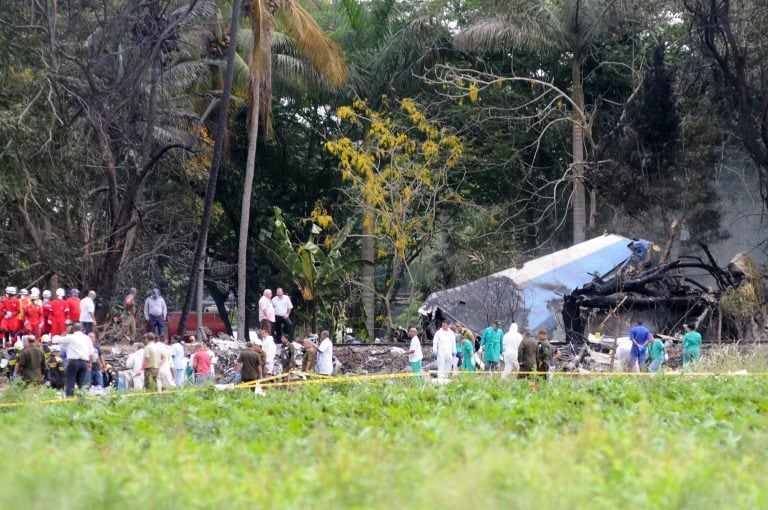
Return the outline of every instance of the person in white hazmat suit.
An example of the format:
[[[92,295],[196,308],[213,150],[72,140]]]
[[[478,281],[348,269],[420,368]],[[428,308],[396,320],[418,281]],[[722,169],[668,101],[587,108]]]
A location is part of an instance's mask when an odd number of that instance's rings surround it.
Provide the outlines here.
[[[454,332],[449,329],[449,321],[443,320],[441,328],[435,334],[433,338],[433,351],[436,355],[438,375],[436,379],[440,382],[445,382],[451,370],[453,358],[456,352],[456,344]]]
[[[263,347],[266,357],[266,365],[265,376],[273,375],[274,371],[274,363],[276,352],[276,345],[273,338],[265,329],[260,329],[259,336],[262,341]]]
[[[518,350],[523,338],[521,334],[518,331],[518,325],[513,322],[508,331],[503,337],[502,343],[503,345],[503,358],[504,364],[503,373],[505,377],[509,376],[510,372],[519,372],[518,354]]]

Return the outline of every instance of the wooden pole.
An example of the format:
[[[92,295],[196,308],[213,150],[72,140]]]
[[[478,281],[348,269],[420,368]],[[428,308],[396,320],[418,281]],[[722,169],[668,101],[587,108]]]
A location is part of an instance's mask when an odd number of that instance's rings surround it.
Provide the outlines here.
[[[619,332],[620,334],[621,324],[617,315],[617,325],[615,331],[615,335],[611,353],[609,372],[614,372],[614,364],[617,347]],[[629,297],[625,295],[621,301],[613,308],[599,326],[598,331],[604,326],[607,321],[613,314],[617,312],[622,305]]]
[[[721,346],[722,342],[722,311],[720,307],[718,305],[718,319],[717,336],[717,340],[718,346]]]

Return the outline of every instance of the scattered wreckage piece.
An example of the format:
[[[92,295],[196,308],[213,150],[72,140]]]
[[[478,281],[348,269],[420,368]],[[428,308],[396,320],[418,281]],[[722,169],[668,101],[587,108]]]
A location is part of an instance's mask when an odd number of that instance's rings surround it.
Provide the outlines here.
[[[619,272],[633,261],[645,261],[654,244],[645,240],[632,240],[615,234],[605,234],[556,252],[529,261],[519,268],[513,267],[455,287],[430,294],[419,310],[423,327],[429,338],[439,326],[441,320],[459,321],[477,336],[495,320],[501,321],[504,331],[514,320],[521,328],[527,327],[534,331],[541,329],[547,330],[554,342],[563,342],[567,336],[560,319],[564,296],[583,285],[591,282],[598,275],[609,275]]]
[[[748,285],[755,305],[754,312],[745,314],[760,327],[760,320],[765,317],[765,292],[761,295],[753,289],[764,289],[764,282],[746,253],[738,254],[725,269],[718,267],[707,247],[702,245],[707,261],[694,257],[682,257],[674,261],[640,267],[630,265],[606,278],[595,275],[592,281],[576,288],[564,297],[563,318],[568,340],[578,346],[587,343],[589,332],[607,332],[615,337],[627,331],[632,320],[641,319],[653,332],[673,336],[679,333],[685,323],[692,324],[709,342],[722,340],[723,298]],[[739,329],[732,314],[725,314],[730,319],[725,326],[727,337],[739,339],[745,335],[734,334],[734,329]]]

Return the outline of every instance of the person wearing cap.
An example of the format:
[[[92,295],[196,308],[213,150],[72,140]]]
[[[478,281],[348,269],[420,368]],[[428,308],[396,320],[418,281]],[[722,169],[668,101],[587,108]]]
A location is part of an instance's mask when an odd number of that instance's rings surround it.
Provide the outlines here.
[[[51,301],[51,291],[46,289],[42,294],[42,334],[51,334],[51,322],[52,318]]]
[[[50,316],[49,320],[51,326],[50,333],[52,336],[64,334],[66,327],[66,323],[69,313],[68,302],[64,299],[65,293],[64,289],[60,288],[56,290],[56,298],[50,302]]]
[[[481,338],[480,345],[483,351],[483,360],[487,371],[497,371],[499,367],[499,363],[503,348],[503,332],[500,327],[500,321],[496,320],[493,325],[486,328],[483,333]]]
[[[43,319],[43,308],[40,302],[38,293],[37,295],[33,289],[30,302],[24,307],[24,328],[37,338],[41,336]]]
[[[19,291],[19,303],[20,311],[17,316],[19,323],[19,332],[26,330],[25,310],[26,306],[32,302],[29,291],[25,287]]]
[[[36,338],[32,335],[27,335],[23,337],[24,347],[19,354],[15,368],[17,376],[23,381],[29,384],[37,385],[42,384],[46,369],[45,356],[41,348],[36,345]]]
[[[253,341],[255,351],[260,355],[261,363],[263,368],[262,373],[262,378],[267,375],[266,370],[266,366],[267,357],[265,352],[263,349],[263,342],[258,338]]]
[[[9,381],[16,377],[15,369],[19,353],[23,348],[23,343],[20,341],[16,341],[14,345],[6,352],[6,356],[8,363],[3,373],[3,374]]]
[[[93,332],[96,325],[95,314],[95,305],[96,291],[90,290],[85,298],[79,301],[79,317],[80,321],[83,325],[84,330],[87,334]]]
[[[0,320],[0,327],[5,333],[5,339],[6,343],[11,344],[16,340],[16,336],[20,328],[18,316],[20,312],[20,302],[16,295],[17,291],[16,287],[10,286],[5,289],[5,298],[2,304],[2,317]]]
[[[315,371],[317,355],[317,350],[313,346],[309,339],[303,339],[304,354],[302,360],[302,372],[311,373]]]
[[[78,288],[72,288],[70,291],[70,296],[67,300],[68,311],[68,319],[74,323],[80,321],[80,300],[79,296],[80,292]],[[88,333],[91,331],[86,331],[84,332]]]
[[[65,371],[62,360],[55,352],[51,351],[49,345],[50,339],[44,335],[43,340],[43,351],[45,355],[46,370],[45,377],[47,384],[53,389],[63,390],[65,386]]]
[[[538,338],[537,363],[537,370],[540,372],[547,372],[546,379],[550,381],[553,377],[551,373],[555,371],[555,361],[560,355],[560,351],[557,349],[550,343],[546,329],[540,329],[537,334]]]
[[[164,353],[159,347],[156,342],[156,335],[150,332],[144,335],[145,341],[145,345],[143,357],[142,369],[144,373],[145,387],[148,391],[157,391],[157,379],[159,368],[163,360]]]
[[[86,379],[86,374],[89,372],[95,351],[91,340],[87,335],[82,332],[82,325],[76,322],[72,327],[72,333],[60,338],[58,342],[67,347],[67,363],[65,371],[65,393],[68,398],[74,396],[74,389],[75,385],[82,390],[85,385]]]
[[[536,371],[537,367],[537,363],[538,343],[529,328],[525,328],[523,331],[523,338],[518,349],[518,361],[520,373],[519,378],[527,377],[531,375],[527,373]]]
[[[241,382],[246,383],[261,379],[263,378],[263,373],[264,367],[261,356],[259,352],[260,347],[254,342],[250,342],[249,347],[241,352],[237,360],[235,369],[241,376]]]
[[[162,336],[165,330],[164,326],[167,318],[167,306],[165,300],[160,294],[159,289],[154,288],[150,297],[145,300],[144,309],[144,317],[149,325],[149,331],[158,336]]]

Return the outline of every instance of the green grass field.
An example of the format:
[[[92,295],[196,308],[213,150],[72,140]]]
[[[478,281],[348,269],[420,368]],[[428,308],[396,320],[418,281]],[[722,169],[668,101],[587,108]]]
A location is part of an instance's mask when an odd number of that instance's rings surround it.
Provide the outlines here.
[[[580,380],[558,379],[531,392],[527,382],[467,378],[442,387],[409,381],[325,385],[271,391],[260,397],[244,391],[204,391],[152,397],[116,398],[46,405],[36,403],[0,410],[3,427],[1,469],[5,476],[1,507],[56,509],[81,508],[392,508],[400,510],[417,508],[768,508],[768,378],[700,378],[659,377],[639,380],[625,378]],[[48,394],[9,390],[2,400],[42,398]]]

